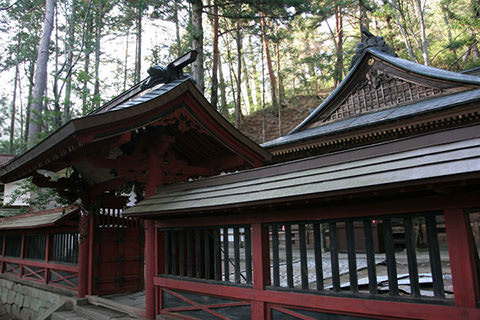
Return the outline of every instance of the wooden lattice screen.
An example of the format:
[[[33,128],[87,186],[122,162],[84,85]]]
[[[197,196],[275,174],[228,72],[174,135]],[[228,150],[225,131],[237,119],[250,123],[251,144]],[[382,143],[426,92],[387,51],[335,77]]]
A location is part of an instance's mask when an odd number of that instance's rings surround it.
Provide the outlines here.
[[[402,104],[423,100],[423,98],[441,95],[442,91],[436,88],[423,86],[400,79],[385,75],[377,76],[376,81],[365,80],[358,83],[355,89],[326,119],[321,122],[323,123],[330,122],[347,118],[357,115],[375,110],[385,109]]]

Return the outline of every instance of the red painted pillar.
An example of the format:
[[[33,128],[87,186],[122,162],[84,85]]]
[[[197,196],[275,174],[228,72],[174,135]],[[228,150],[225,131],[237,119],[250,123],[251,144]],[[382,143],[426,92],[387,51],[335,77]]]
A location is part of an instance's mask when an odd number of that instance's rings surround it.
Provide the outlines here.
[[[88,295],[90,295],[94,294],[94,290],[93,281],[94,277],[93,270],[93,263],[94,237],[96,225],[95,222],[95,217],[93,214],[89,214],[88,217],[88,292],[87,290]]]
[[[157,253],[156,232],[154,220],[146,219],[145,222],[145,288],[146,310],[146,317],[149,319],[154,319],[156,315],[156,311],[161,306],[157,306],[157,298],[155,294],[155,288],[153,283],[158,263],[156,255]],[[152,196],[156,193],[156,187],[164,185],[164,172],[162,168],[163,156],[168,148],[175,141],[174,137],[164,136],[158,139],[156,147],[152,147],[149,151],[148,158],[148,180],[145,187],[145,198],[148,198]]]
[[[145,281],[146,317],[149,319],[155,319],[155,292],[153,282],[155,274],[154,270],[155,262],[155,242],[154,244],[155,236],[155,229],[153,220],[145,220]]]
[[[25,233],[22,233],[21,246],[21,250],[20,257],[22,260],[22,262],[20,266],[20,272],[19,277],[22,278],[23,276],[24,266],[23,262],[25,255]]]
[[[460,208],[456,209],[448,209],[444,212],[448,246],[454,291],[455,305],[461,307],[466,307],[475,308],[477,303],[479,287],[479,282],[474,255],[478,254],[474,250],[473,241],[474,241],[469,219],[468,215]]]
[[[270,284],[270,271],[269,252],[268,229],[260,223],[251,224],[252,232],[252,250],[253,276],[253,286],[255,290],[263,290],[266,285]],[[264,301],[252,301],[252,320],[262,320],[266,319],[266,307]]]
[[[46,235],[46,239],[45,258],[45,263],[48,265],[50,257],[50,250],[51,240],[51,236],[50,232],[47,232]],[[47,284],[48,284],[49,280],[49,271],[47,265],[44,270],[45,274],[44,283]]]
[[[87,211],[82,210],[80,218],[79,227],[80,238],[79,249],[79,259],[78,263],[79,267],[78,293],[78,297],[85,297],[88,291],[88,285],[89,281],[88,277],[89,261],[88,262],[89,256],[89,231],[88,224],[89,220]]]

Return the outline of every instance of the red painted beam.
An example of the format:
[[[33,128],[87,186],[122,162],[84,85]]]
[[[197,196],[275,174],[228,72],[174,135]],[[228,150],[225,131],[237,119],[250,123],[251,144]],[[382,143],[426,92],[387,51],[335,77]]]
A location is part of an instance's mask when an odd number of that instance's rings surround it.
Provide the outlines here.
[[[79,267],[74,265],[60,264],[52,263],[48,263],[44,261],[40,261],[24,260],[17,258],[0,257],[0,261],[3,262],[9,263],[13,263],[30,266],[34,267],[38,267],[58,270],[62,271],[75,272],[79,272]]]
[[[463,209],[447,209],[444,213],[450,261],[454,290],[455,304],[458,306],[475,308],[477,304],[479,287],[479,279],[478,270],[474,256],[478,254],[473,248],[473,236],[468,216]]]

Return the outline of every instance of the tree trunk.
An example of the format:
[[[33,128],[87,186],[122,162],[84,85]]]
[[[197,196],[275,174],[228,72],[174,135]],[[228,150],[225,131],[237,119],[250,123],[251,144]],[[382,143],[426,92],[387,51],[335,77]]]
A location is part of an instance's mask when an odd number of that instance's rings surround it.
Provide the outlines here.
[[[95,35],[95,72],[94,95],[94,101],[95,109],[99,107],[101,99],[100,98],[100,83],[99,74],[101,54],[101,42],[103,23],[103,8],[101,3],[97,10],[96,22]]]
[[[475,31],[472,28],[471,30],[471,34],[473,41],[473,42],[471,45],[471,54],[473,62],[477,62],[478,59],[480,55],[477,43]]]
[[[304,88],[307,88],[307,92],[311,90],[308,90],[309,87],[315,90],[312,94],[316,94],[317,90],[316,76],[314,62],[311,58],[306,63],[309,76],[310,76],[310,82],[306,81],[309,79],[307,77],[303,77],[304,81]],[[304,48],[305,52],[309,52],[311,49],[310,45],[311,37],[310,39],[311,34],[307,31],[305,34],[304,44]],[[316,82],[312,85],[312,79]],[[336,41],[335,44],[336,46]]]
[[[25,117],[24,110],[24,106],[22,100],[22,87],[20,77],[18,80],[18,97],[20,108],[20,139],[23,140],[25,139],[24,132]]]
[[[245,85],[246,89],[248,106],[251,113],[255,111],[253,98],[252,94],[252,90],[250,84],[250,78],[248,70],[248,67],[246,63],[245,54],[242,54],[242,62],[244,77]]]
[[[367,10],[364,3],[365,0],[360,0],[358,1],[359,5],[359,25],[360,37],[361,41],[363,41],[365,37],[365,36],[362,31],[362,26],[365,26],[368,30],[370,22],[368,18],[367,11]]]
[[[237,103],[235,89],[236,91],[236,76],[232,69],[234,69],[232,59],[233,61],[231,54],[230,43],[229,40],[226,44],[228,63],[229,69],[230,83],[232,92],[232,96],[234,103],[235,109]]]
[[[282,106],[284,103],[284,92],[283,83],[281,75],[280,61],[279,46],[279,42],[275,43],[275,50],[277,63],[276,64],[277,68],[278,88],[278,95],[279,99],[278,108],[278,129],[279,137],[283,136],[282,129],[282,123],[281,110]]]
[[[342,9],[340,4],[335,6],[336,35],[336,60],[335,67],[334,84],[336,88],[343,79],[343,70],[344,66],[343,61],[343,18]]]
[[[421,0],[416,0],[417,10],[419,15],[421,27],[422,35],[422,43],[423,51],[424,65],[429,65],[429,58],[427,41],[426,34],[425,24],[424,15],[424,11],[421,5]]]
[[[53,129],[60,127],[61,123],[61,116],[60,97],[59,88],[58,86],[60,74],[59,67],[59,47],[58,42],[59,38],[58,29],[58,8],[55,8],[55,69],[55,73],[53,86],[54,104],[54,115]],[[49,124],[43,123],[47,126]],[[44,128],[48,131],[48,128]]]
[[[202,0],[192,0],[192,48],[197,51],[198,55],[195,61],[192,65],[192,69],[193,77],[196,82],[198,88],[203,94],[204,90],[204,80],[203,57],[203,36],[202,17],[202,13],[203,5]]]
[[[135,78],[134,82],[139,83],[141,79],[141,73],[142,51],[142,26],[143,10],[139,4],[139,8],[137,10],[137,21],[136,40],[136,44],[135,65]]]
[[[448,18],[448,11],[447,6],[449,2],[445,3],[441,3],[442,15],[447,31],[449,43],[449,47],[453,42],[453,38],[450,25],[450,22]],[[458,56],[456,48],[454,47],[452,50],[454,57],[454,61],[456,61],[458,60]],[[457,72],[458,70],[458,63],[456,64],[457,68]]]
[[[213,33],[213,43],[212,66],[211,89],[211,103],[214,108],[218,110],[218,79],[217,75],[218,67],[218,58],[219,54],[218,39],[219,34],[218,21],[218,9],[217,0],[214,0],[213,7],[212,25]]]
[[[417,60],[414,54],[409,40],[408,39],[405,29],[400,20],[397,3],[396,0],[392,0],[392,7],[394,11],[397,25],[401,34],[408,52],[411,60],[417,62]]]
[[[478,62],[477,61],[480,55],[476,38],[476,33],[474,29],[475,28],[470,27],[471,35],[473,42],[471,46],[471,50],[472,58],[474,62]],[[473,8],[472,13],[473,11],[473,20],[476,21],[480,18],[480,5],[478,1],[479,0],[471,0],[471,4]]]
[[[72,117],[70,116],[71,110],[71,105],[72,77],[73,59],[74,33],[75,29],[74,29],[76,10],[76,0],[72,0],[72,7],[70,16],[68,20],[68,32],[66,42],[66,54],[67,52],[66,63],[67,76],[66,78],[64,104],[63,118],[63,122],[66,123]]]
[[[32,145],[36,143],[39,137],[41,131],[43,104],[46,91],[47,79],[47,68],[49,52],[49,43],[53,27],[55,0],[46,0],[46,10],[42,33],[39,43],[36,64],[32,103],[30,108],[31,110],[30,117],[28,142]]]
[[[25,142],[28,143],[29,135],[30,124],[31,112],[31,107],[33,99],[34,76],[35,74],[35,63],[32,61],[30,61],[28,77],[29,84],[28,89],[27,105],[25,119],[25,135],[24,133]]]
[[[256,103],[257,107],[258,107],[263,104],[262,103],[262,98],[260,81],[257,70],[257,58],[255,55],[254,47],[252,41],[252,36],[249,36],[249,46],[250,54],[251,68],[253,72],[253,77],[254,81],[253,81],[255,88],[254,87]],[[262,57],[263,55],[263,50],[261,47],[262,51]]]
[[[128,74],[128,59],[129,53],[128,55],[129,47],[129,32],[130,30],[128,28],[126,35],[125,54],[124,61],[124,65],[123,84],[123,91],[125,91],[126,90]]]
[[[179,55],[181,54],[180,50],[181,46],[180,27],[178,16],[178,0],[174,0],[174,13],[175,31],[176,39],[177,51],[177,55]],[[218,11],[218,6],[217,8],[217,13]],[[215,0],[215,4],[216,6],[216,2]],[[217,20],[218,22],[218,18],[217,16]]]
[[[19,65],[18,61],[19,55],[20,41],[20,37],[19,35],[18,39],[16,51],[16,56],[17,62],[16,60],[15,68],[14,85],[12,102],[11,115],[10,132],[10,136],[9,153],[13,155],[14,147],[14,141],[16,110],[17,85],[19,81]]]
[[[226,92],[226,86],[225,79],[223,74],[223,70],[221,60],[221,56],[219,53],[218,58],[218,70],[219,76],[220,102],[220,111],[223,116],[226,117],[228,113],[227,109]]]
[[[269,47],[268,42],[266,35],[265,17],[264,16],[262,12],[261,24],[262,36],[265,48],[265,53],[270,80],[271,88],[272,102],[272,106],[274,110],[278,108],[278,105],[276,93],[276,82],[271,59]]]
[[[235,109],[235,127],[239,129],[242,116],[241,105],[241,85],[242,63],[242,39],[241,32],[239,24],[237,24],[236,36],[237,52],[237,99]]]

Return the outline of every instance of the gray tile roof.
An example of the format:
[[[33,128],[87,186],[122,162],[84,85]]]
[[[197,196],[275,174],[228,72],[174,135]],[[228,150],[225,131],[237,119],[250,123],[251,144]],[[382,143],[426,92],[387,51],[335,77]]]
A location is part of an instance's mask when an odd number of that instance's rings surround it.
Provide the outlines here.
[[[480,88],[468,91],[430,99],[415,103],[383,110],[371,113],[365,114],[313,128],[286,135],[277,139],[261,144],[262,147],[268,148],[290,143],[318,137],[324,135],[331,134],[356,129],[374,124],[379,124],[411,116],[454,107],[460,104],[463,104],[480,101]]]
[[[375,49],[369,48],[365,52],[363,57],[357,61],[348,74],[338,86],[309,116],[290,132],[287,135],[295,134],[301,130],[306,125],[315,119],[318,114],[323,110],[346,85],[353,76],[368,54],[370,54],[390,63],[402,69],[422,75],[437,79],[457,82],[464,84],[480,85],[480,77],[471,75],[453,72],[423,65],[397,57],[395,57]]]

